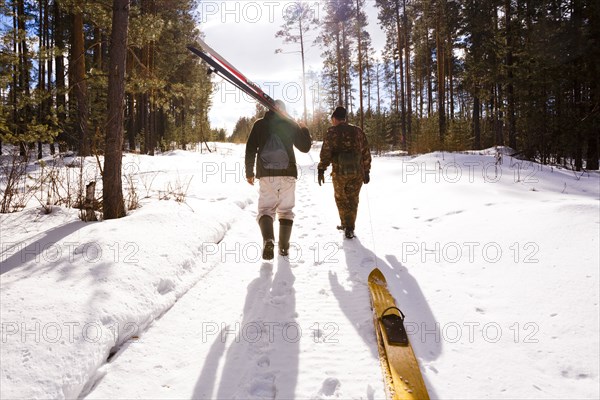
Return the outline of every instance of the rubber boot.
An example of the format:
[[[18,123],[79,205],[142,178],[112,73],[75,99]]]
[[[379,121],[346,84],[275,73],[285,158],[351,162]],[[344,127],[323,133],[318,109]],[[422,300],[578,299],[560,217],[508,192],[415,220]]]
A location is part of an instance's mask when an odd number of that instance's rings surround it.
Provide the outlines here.
[[[354,232],[354,221],[352,221],[350,216],[348,216],[344,224],[344,229],[345,237],[349,239],[351,239],[355,237]]]
[[[293,220],[285,219],[279,219],[279,254],[282,256],[288,256],[289,254],[290,239],[293,225]]]
[[[273,218],[264,214],[258,221],[261,232],[263,239],[263,252],[262,257],[266,260],[272,260],[274,257],[274,239]]]
[[[351,239],[355,237],[354,230],[353,228],[346,227],[345,230],[345,236],[347,239]]]

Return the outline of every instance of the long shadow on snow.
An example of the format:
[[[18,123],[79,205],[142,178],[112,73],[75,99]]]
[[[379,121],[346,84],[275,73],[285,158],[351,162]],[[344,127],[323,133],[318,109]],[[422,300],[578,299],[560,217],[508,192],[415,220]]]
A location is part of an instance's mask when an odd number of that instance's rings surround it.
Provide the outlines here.
[[[378,265],[386,277],[389,290],[396,300],[398,308],[400,308],[406,316],[405,324],[408,331],[412,332],[410,336],[410,340],[417,356],[426,361],[432,361],[437,359],[442,351],[442,338],[439,326],[416,279],[410,274],[408,268],[402,265],[397,259],[396,255],[386,255],[387,264],[382,264],[378,262]],[[382,265],[389,266],[389,270],[381,269]]]
[[[200,375],[197,381],[194,389],[192,399],[208,399],[212,397],[217,377],[218,367],[225,350],[225,343],[224,336],[226,332],[222,331],[216,337],[211,347],[207,356],[204,361],[204,365]],[[230,329],[228,326],[226,329]]]
[[[56,245],[61,240],[87,225],[81,221],[73,221],[46,231],[41,238],[25,246],[21,243],[15,243],[14,246],[5,250],[1,258],[5,260],[0,265],[0,275],[19,267],[29,262],[33,262],[24,269],[32,274],[36,266],[40,267],[46,265],[54,264],[54,259],[68,259],[68,255],[62,254],[62,247]],[[5,259],[5,254],[11,252],[11,256]]]
[[[422,361],[428,362],[436,360],[442,351],[441,333],[437,322],[416,279],[409,273],[408,269],[401,264],[394,255],[386,255],[387,262],[378,257],[369,249],[364,247],[357,236],[351,240],[345,240],[343,247],[350,276],[357,276],[360,282],[368,282],[368,276],[373,268],[378,267],[386,278],[389,290],[395,299],[398,306],[406,316],[405,324],[409,333],[409,338],[416,355],[421,361],[421,370],[425,369]],[[338,300],[342,309],[350,321],[363,322],[356,321],[357,313],[350,300],[356,298],[356,290],[347,291],[338,283],[335,275],[330,274],[330,280],[332,291]],[[378,357],[374,330],[363,330],[358,331],[374,353]],[[437,398],[435,391],[424,373],[424,379],[431,398]],[[367,289],[365,289],[365,301],[369,302]]]
[[[299,348],[298,326],[295,321],[296,310],[295,291],[293,284],[295,280],[288,261],[280,257],[277,261],[277,272],[272,276],[272,263],[263,263],[260,270],[260,275],[249,284],[241,322],[218,337],[230,343],[227,350],[216,398],[220,399],[237,398],[294,398],[298,378]],[[206,362],[195,387],[194,398],[205,398],[213,393],[210,383],[222,351],[226,347],[224,342],[222,348],[213,343],[214,357]]]

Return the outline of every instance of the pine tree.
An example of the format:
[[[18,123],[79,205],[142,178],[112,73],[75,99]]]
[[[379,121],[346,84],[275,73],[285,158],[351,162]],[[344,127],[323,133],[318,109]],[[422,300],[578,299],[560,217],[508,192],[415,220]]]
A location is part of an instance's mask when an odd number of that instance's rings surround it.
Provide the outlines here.
[[[304,123],[307,123],[307,94],[306,81],[305,58],[305,49],[306,37],[309,32],[317,23],[312,6],[308,3],[302,2],[294,2],[291,7],[286,8],[287,12],[284,16],[284,23],[274,36],[282,38],[286,44],[290,43],[299,44],[302,64],[302,78],[303,100],[304,109],[303,114]],[[280,53],[283,51],[279,49],[275,53]]]
[[[83,5],[82,0],[79,0],[75,5],[71,16],[72,30],[72,41],[70,62],[73,72],[72,74],[73,82],[71,86],[77,103],[77,118],[75,124],[78,134],[78,147],[79,155],[83,156],[87,156],[91,154],[90,144],[89,123],[89,119],[88,90],[86,76],[86,55],[84,33],[84,26]]]
[[[103,210],[105,219],[113,219],[125,216],[125,210],[122,189],[121,175],[123,135],[123,113],[125,86],[125,77],[127,46],[127,39],[129,20],[129,0],[113,0],[113,19],[109,50],[108,106],[103,181]]]
[[[336,74],[336,86],[337,94],[336,105],[344,105],[349,108],[352,87],[350,66],[352,65],[350,57],[353,36],[351,32],[355,25],[354,23],[355,13],[353,0],[334,0],[326,3],[325,10],[326,14],[322,21],[321,32],[316,41],[324,51],[322,55],[327,68]]]

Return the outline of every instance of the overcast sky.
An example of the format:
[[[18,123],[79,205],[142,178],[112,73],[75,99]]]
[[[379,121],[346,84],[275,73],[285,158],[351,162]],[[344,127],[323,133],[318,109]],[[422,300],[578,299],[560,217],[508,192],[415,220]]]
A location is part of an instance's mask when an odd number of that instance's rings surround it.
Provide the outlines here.
[[[292,1],[222,1],[202,0],[199,7],[201,24],[200,28],[205,36],[205,41],[225,58],[249,79],[260,85],[263,90],[274,98],[281,98],[286,102],[289,113],[294,116],[301,117],[303,107],[301,78],[302,68],[299,45],[291,44],[284,45],[281,38],[274,38],[283,23],[283,15],[292,5]],[[216,76],[217,90],[213,96],[213,105],[209,114],[211,126],[217,128],[226,128],[230,134],[239,116],[253,116],[256,102]],[[371,35],[374,47],[379,54],[385,42],[384,34],[377,24],[377,11],[372,0],[367,0],[366,6],[369,22],[367,29]],[[321,71],[320,47],[312,46],[312,41],[318,32],[313,30],[310,34],[308,45],[305,49],[306,61],[306,70]],[[324,5],[316,1],[307,1],[318,20],[324,17]],[[311,108],[310,82],[307,82],[307,106],[310,114]],[[279,47],[283,50],[284,54],[274,54]]]

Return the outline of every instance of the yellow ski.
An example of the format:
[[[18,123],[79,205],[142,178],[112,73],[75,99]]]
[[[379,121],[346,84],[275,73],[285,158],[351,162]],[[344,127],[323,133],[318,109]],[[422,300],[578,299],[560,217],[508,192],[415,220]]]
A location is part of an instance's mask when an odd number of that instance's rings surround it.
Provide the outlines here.
[[[393,400],[408,399],[430,399],[420,371],[418,362],[405,332],[402,325],[403,316],[396,306],[394,299],[388,290],[386,279],[380,270],[376,268],[370,274],[368,279],[376,333],[381,364],[388,397]]]

